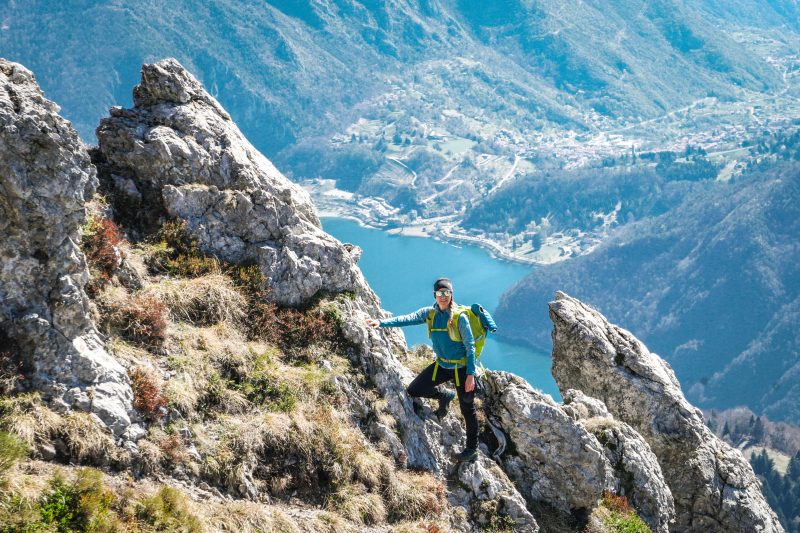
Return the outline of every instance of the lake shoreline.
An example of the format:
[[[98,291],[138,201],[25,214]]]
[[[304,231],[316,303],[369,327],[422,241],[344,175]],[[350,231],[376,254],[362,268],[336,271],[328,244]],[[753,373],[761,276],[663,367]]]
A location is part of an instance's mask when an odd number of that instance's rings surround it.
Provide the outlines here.
[[[531,266],[542,266],[559,262],[571,258],[570,250],[578,239],[562,235],[555,237],[546,237],[540,248],[536,251],[517,252],[501,243],[482,234],[474,236],[465,233],[458,225],[458,215],[451,215],[429,218],[419,218],[410,223],[399,225],[392,221],[402,217],[399,209],[392,206],[380,198],[360,197],[353,193],[337,189],[333,180],[307,180],[301,184],[311,197],[320,218],[339,218],[356,221],[364,227],[382,230],[388,233],[413,237],[429,238],[452,244],[468,244],[480,247],[488,251],[495,259]],[[527,254],[535,254],[535,258]]]
[[[418,238],[428,238],[448,243],[452,245],[467,244],[479,247],[489,252],[492,257],[498,260],[533,266],[542,266],[553,262],[539,261],[523,257],[507,250],[498,243],[479,237],[473,237],[455,234],[445,229],[437,233],[427,230],[426,226],[436,219],[427,220],[422,223],[418,223],[396,227],[388,227],[384,224],[377,223],[373,220],[357,216],[352,210],[338,209],[333,209],[329,207],[325,209],[318,209],[318,215],[320,219],[329,218],[337,218],[355,221],[363,227],[380,230],[392,235],[399,235]]]
[[[512,261],[503,260],[470,242],[459,245],[437,238],[402,238],[424,236],[406,231],[389,232],[382,228],[367,224],[350,213],[345,217],[330,217],[333,213],[328,210],[320,210],[324,230],[342,242],[349,242],[363,249],[358,265],[367,281],[381,300],[381,307],[396,314],[408,313],[431,303],[430,285],[436,277],[447,276],[453,281],[458,301],[466,304],[477,303],[494,312],[499,304],[502,294],[537,267]],[[501,335],[489,335],[481,360],[487,368],[511,372],[523,378],[536,388],[557,399],[560,393],[551,375],[551,351],[536,349],[523,343],[509,342]],[[402,329],[407,346],[430,343],[424,324]]]

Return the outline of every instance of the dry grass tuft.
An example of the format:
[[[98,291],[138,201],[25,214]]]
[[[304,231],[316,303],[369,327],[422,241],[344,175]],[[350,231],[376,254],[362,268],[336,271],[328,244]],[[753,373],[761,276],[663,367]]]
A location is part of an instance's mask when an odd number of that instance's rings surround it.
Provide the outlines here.
[[[387,484],[393,475],[394,465],[393,461],[386,456],[379,453],[374,449],[362,446],[360,450],[357,450],[353,457],[353,461],[354,477],[362,483],[370,490],[378,490],[383,485]]]
[[[90,414],[79,412],[73,412],[63,418],[63,422],[58,428],[57,434],[65,444],[72,459],[79,463],[95,464],[99,465],[106,464],[118,458],[118,450],[108,429],[103,426]]]
[[[267,430],[267,422],[263,417],[257,415],[246,417],[223,417],[219,423],[204,434],[200,434],[197,439],[203,461],[201,468],[201,475],[213,483],[224,487],[235,494],[240,492],[240,486],[247,487],[254,484],[252,473],[258,463],[258,459],[266,461],[278,459],[281,455],[274,456],[264,453],[265,445],[264,435]]]
[[[327,506],[329,510],[334,511],[341,515],[346,519],[357,524],[370,525],[380,524],[386,521],[387,513],[380,495],[367,492],[363,486],[355,484],[350,484],[342,487],[331,496]]]
[[[441,516],[446,506],[446,493],[444,485],[430,473],[417,473],[401,470],[397,470],[388,481],[384,494],[391,519],[397,520],[402,519],[409,520]]]
[[[201,398],[201,394],[196,383],[196,377],[189,372],[183,371],[172,377],[167,383],[164,390],[164,394],[168,399],[170,404],[186,417],[190,417],[196,414],[196,408]]]
[[[160,472],[162,464],[165,458],[164,453],[160,446],[146,438],[136,442],[139,449],[139,467],[143,475],[151,475]]]
[[[138,366],[148,361],[154,366],[154,362],[151,354],[145,349],[130,343],[119,337],[111,337],[105,344],[107,351],[119,362],[126,368]]]
[[[591,417],[593,418],[586,419],[582,421],[584,426],[589,432],[594,434],[610,429],[614,429],[620,427],[620,422],[610,417]]]
[[[438,522],[418,522],[408,521],[394,524],[390,531],[393,533],[445,533],[451,530],[450,528]]]
[[[183,439],[179,434],[174,433],[170,434],[155,426],[151,426],[147,437],[137,442],[139,450],[139,461],[138,465],[144,475],[159,473],[166,467],[190,464],[191,460]]]
[[[157,284],[152,284],[144,289],[144,294],[154,297],[165,305],[172,319],[176,321],[185,321],[200,326],[205,326],[223,322],[234,325],[241,323],[244,318],[247,304],[245,297],[235,289],[229,277],[218,272],[195,278],[187,279],[165,280]]]
[[[61,416],[51,410],[44,405],[37,393],[28,393],[14,396],[0,398],[0,428],[15,435],[32,448],[38,443],[49,442],[56,429],[60,427],[63,422]]]
[[[283,507],[273,505],[267,506],[257,503],[238,500],[224,503],[213,503],[203,506],[201,518],[208,527],[215,531],[242,533],[270,532],[275,533],[336,533],[350,531],[359,531],[359,527],[344,521],[339,515],[325,511],[306,509],[301,513],[297,513],[296,507],[291,513],[286,511]]]
[[[100,324],[107,333],[118,336],[132,343],[147,348],[157,348],[163,344],[167,334],[167,310],[164,304],[152,296],[137,294],[129,297],[125,291],[113,288],[101,294],[98,301],[101,319]]]

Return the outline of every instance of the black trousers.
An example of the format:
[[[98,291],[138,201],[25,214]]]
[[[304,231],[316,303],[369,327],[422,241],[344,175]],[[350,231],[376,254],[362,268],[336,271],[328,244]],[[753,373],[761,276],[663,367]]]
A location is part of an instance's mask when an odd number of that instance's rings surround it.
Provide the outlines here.
[[[434,381],[432,377],[436,363],[432,363],[419,374],[407,387],[407,393],[412,397],[418,397],[438,399],[444,398],[446,393],[438,388],[438,385],[454,379],[456,370],[439,367]],[[456,388],[461,412],[466,424],[467,442],[467,448],[476,449],[478,438],[478,424],[474,397],[478,386],[476,377],[475,389],[467,394],[464,389],[466,378],[466,368],[457,368],[459,384]]]

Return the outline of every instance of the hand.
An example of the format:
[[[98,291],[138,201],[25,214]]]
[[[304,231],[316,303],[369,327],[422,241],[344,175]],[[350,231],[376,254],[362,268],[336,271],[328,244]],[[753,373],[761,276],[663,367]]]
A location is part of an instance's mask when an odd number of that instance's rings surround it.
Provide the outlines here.
[[[465,392],[469,393],[473,391],[475,387],[475,380],[474,375],[468,375],[465,382]]]
[[[371,318],[367,318],[365,322],[367,326],[374,329],[378,328],[380,324],[379,320]]]

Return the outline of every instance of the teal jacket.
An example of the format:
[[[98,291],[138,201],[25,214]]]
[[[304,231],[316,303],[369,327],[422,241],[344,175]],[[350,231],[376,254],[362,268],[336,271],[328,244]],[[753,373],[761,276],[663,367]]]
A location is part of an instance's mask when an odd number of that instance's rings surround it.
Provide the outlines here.
[[[466,375],[475,375],[475,347],[474,338],[466,313],[459,314],[458,327],[463,342],[456,342],[451,340],[446,330],[448,321],[450,317],[450,310],[441,311],[436,304],[432,306],[428,306],[408,314],[380,320],[380,327],[403,327],[412,325],[425,324],[428,313],[432,310],[436,311],[434,318],[433,329],[442,331],[431,331],[431,338],[433,349],[439,360],[439,366],[450,369],[456,367],[458,363],[444,363],[441,359],[454,360],[466,358]]]

